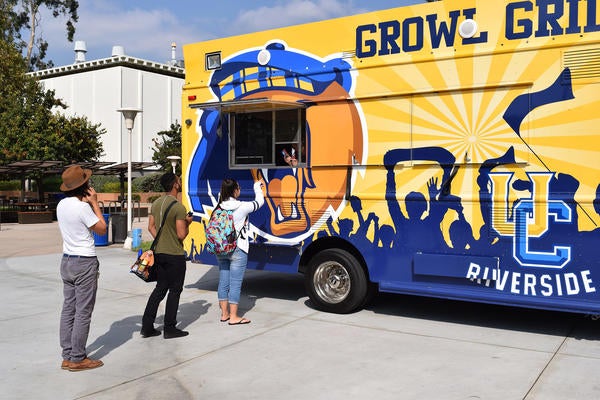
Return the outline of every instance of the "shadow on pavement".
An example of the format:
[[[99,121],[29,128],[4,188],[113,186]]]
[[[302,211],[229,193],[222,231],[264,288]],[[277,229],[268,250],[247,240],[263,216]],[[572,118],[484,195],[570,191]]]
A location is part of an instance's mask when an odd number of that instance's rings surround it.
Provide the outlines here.
[[[100,359],[121,346],[138,334],[141,328],[142,314],[124,318],[118,321],[113,322],[107,332],[101,335],[92,343],[87,346],[87,351],[90,356],[96,359]],[[183,329],[190,325],[206,313],[211,305],[204,300],[194,301],[180,304],[178,312],[178,328]],[[156,324],[162,324],[163,320],[163,315],[157,317]]]
[[[388,315],[500,329],[542,334],[573,337],[577,339],[600,340],[600,322],[593,316],[580,314],[533,309],[417,296],[383,293],[378,293],[364,308],[377,314]],[[248,270],[243,283],[240,309],[251,310],[259,298],[268,298],[295,301],[307,296],[302,275]],[[201,279],[185,288],[193,288],[215,292],[215,299],[218,283],[218,267],[213,267]],[[315,309],[309,299],[304,304],[311,309]]]
[[[380,293],[365,308],[375,313],[399,316],[468,325],[559,336],[568,336],[578,339],[596,340],[600,339],[599,321],[590,315],[497,305],[417,296]]]
[[[248,296],[260,298],[265,297],[285,300],[296,301],[306,296],[303,284],[303,276],[299,274],[293,274],[270,272],[247,270],[243,280],[242,291],[242,296]],[[217,266],[213,267],[196,282],[185,286],[186,289],[196,289],[210,291],[214,291],[216,296],[218,286],[219,272]]]

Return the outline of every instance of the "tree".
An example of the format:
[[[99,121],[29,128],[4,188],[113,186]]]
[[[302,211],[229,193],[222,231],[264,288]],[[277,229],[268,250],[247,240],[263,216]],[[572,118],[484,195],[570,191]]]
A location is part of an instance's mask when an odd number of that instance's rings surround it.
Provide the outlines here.
[[[52,113],[55,108],[65,108],[64,104],[54,96],[54,91],[46,91],[36,79],[26,74],[25,62],[13,43],[0,39],[0,53],[4,55],[0,60],[0,68],[3,72],[0,76],[0,144],[0,165],[24,159],[58,160],[67,162],[76,161],[97,161],[103,151],[100,135],[106,131],[99,124],[93,125],[84,117],[67,117],[59,113]]]
[[[66,28],[68,42],[73,42],[75,30],[74,24],[78,21],[78,1],[74,0],[0,0],[12,8],[8,17],[11,21],[13,35],[20,50],[26,48],[26,54],[25,58],[29,70],[50,68],[54,65],[52,61],[45,62],[44,60],[48,46],[48,42],[38,33],[38,28],[41,20],[40,11],[44,7],[51,11],[53,17],[56,18],[62,15],[67,17]],[[26,40],[22,38],[21,33],[23,29],[29,31],[29,36]]]
[[[56,99],[53,91],[46,91],[38,81],[26,74],[26,63],[14,42],[6,41],[4,35],[0,40],[0,71],[0,136],[0,165],[26,159],[55,160],[67,163],[83,161],[97,161],[103,151],[99,136],[105,132],[99,125],[93,125],[84,117],[68,117],[51,111],[56,108],[65,107],[60,100]],[[42,175],[33,173],[27,176],[39,180]],[[0,23],[7,21],[0,15]],[[4,34],[8,31],[3,29]]]
[[[62,104],[54,98],[53,91],[44,91],[34,79],[26,75],[26,64],[15,45],[11,42],[0,40],[0,53],[4,55],[0,59],[0,68],[3,72],[0,76],[0,133],[0,161],[4,163],[24,159],[27,151],[25,143],[37,126],[43,125],[51,118],[51,108]]]
[[[19,30],[21,25],[22,25],[17,14],[14,10],[16,6],[17,0],[0,0],[0,29],[1,39],[9,43],[13,43],[18,44],[17,38],[20,38],[20,34]],[[17,46],[20,51],[23,46]]]
[[[100,124],[93,124],[85,117],[67,117],[61,114],[54,114],[50,119],[46,128],[32,136],[32,140],[46,140],[46,146],[31,146],[28,152],[30,158],[37,159],[46,159],[63,161],[67,163],[71,162],[88,161],[97,161],[103,152],[103,147],[100,135],[107,133],[105,129],[101,128]]]
[[[160,165],[162,170],[167,171],[172,168],[170,161],[167,157],[170,156],[177,156],[181,157],[182,152],[181,145],[181,126],[177,121],[175,124],[171,124],[170,130],[156,133],[160,137],[153,139],[154,145],[153,149],[154,153],[152,159],[156,164]],[[181,166],[179,162],[176,168],[176,172],[179,176],[181,173]]]

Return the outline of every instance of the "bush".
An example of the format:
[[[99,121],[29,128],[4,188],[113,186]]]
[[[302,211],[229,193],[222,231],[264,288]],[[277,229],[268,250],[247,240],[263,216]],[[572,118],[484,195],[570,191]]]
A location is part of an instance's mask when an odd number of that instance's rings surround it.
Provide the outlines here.
[[[43,192],[58,192],[60,191],[60,187],[62,183],[62,178],[59,176],[48,176],[43,179],[42,184],[42,188]]]
[[[144,252],[150,249],[151,245],[152,245],[153,241],[144,241],[141,244],[141,246],[131,250],[138,252],[140,248]]]
[[[21,186],[20,181],[18,180],[12,180],[10,181],[0,181],[0,190],[12,191],[13,190],[20,190]]]
[[[102,192],[107,193],[119,193],[121,189],[120,182],[107,182],[103,185],[102,190]],[[125,183],[124,188],[125,192],[127,192],[127,183]]]
[[[162,195],[151,195],[153,196],[149,196],[147,200],[148,203],[152,203],[160,197]]]
[[[90,182],[97,192],[102,193],[111,193],[120,192],[121,186],[120,179],[113,176],[99,175],[92,175]],[[124,182],[125,192],[127,189],[127,182]]]
[[[132,188],[139,192],[161,192],[164,190],[160,184],[160,179],[163,173],[153,173],[148,175],[147,175],[136,178],[132,183]]]

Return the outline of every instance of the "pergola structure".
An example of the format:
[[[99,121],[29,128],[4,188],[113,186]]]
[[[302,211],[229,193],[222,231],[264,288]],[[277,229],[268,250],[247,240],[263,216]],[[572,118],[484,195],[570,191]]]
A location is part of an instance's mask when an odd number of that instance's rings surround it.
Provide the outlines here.
[[[66,164],[61,161],[37,160],[20,160],[4,165],[0,165],[0,176],[5,175],[11,177],[18,177],[21,181],[21,197],[20,201],[24,201],[25,183],[27,176],[35,173],[47,176],[50,175],[60,175],[68,167],[72,165],[79,165],[83,168],[91,169],[94,175],[118,175],[120,179],[121,198],[124,198],[125,184],[125,176],[128,168],[127,163],[116,164],[111,162],[78,162]],[[132,162],[132,172],[150,172],[154,170],[148,169],[156,165],[151,162]]]
[[[25,183],[27,175],[33,173],[41,173],[44,175],[48,174],[47,171],[57,169],[62,165],[62,161],[32,160],[22,160],[20,161],[16,161],[9,164],[0,166],[0,175],[5,175],[19,178],[21,182],[21,189],[20,202],[24,201],[25,187]]]

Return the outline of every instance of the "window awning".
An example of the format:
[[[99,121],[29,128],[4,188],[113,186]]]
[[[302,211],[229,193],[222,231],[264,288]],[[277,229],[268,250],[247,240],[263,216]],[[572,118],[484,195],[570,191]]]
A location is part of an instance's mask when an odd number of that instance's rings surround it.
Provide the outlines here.
[[[189,108],[208,109],[217,109],[221,112],[228,113],[242,113],[277,110],[292,109],[304,108],[308,105],[302,102],[282,101],[276,101],[265,98],[256,99],[220,102],[213,102],[190,104]]]

